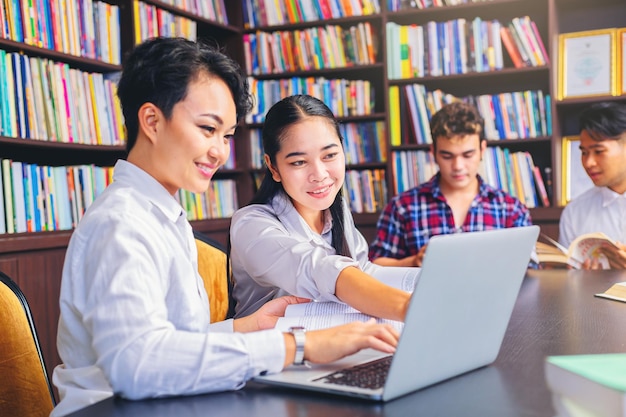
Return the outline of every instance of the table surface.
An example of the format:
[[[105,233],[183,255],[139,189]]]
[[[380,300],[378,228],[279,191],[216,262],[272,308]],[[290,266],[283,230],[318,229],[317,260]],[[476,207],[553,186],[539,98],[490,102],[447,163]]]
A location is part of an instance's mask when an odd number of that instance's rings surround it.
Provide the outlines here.
[[[111,398],[74,413],[74,417],[129,416],[217,417],[254,416],[287,417],[322,416],[465,416],[502,417],[529,416],[554,417],[554,410],[544,376],[544,362],[547,355],[626,352],[626,333],[622,330],[626,322],[626,303],[594,297],[595,293],[603,292],[613,283],[626,280],[626,271],[586,271],[543,270],[529,272],[524,281],[499,354],[494,364],[465,374],[386,403],[380,403],[249,383],[242,391],[140,401],[130,401],[117,398]]]

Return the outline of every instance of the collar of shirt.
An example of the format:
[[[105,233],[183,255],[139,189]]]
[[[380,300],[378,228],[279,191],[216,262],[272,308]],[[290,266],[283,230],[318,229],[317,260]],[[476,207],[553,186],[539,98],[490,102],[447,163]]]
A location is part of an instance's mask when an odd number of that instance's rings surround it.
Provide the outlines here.
[[[431,197],[445,201],[445,196],[441,193],[440,183],[441,175],[439,171],[438,173],[420,187],[420,193],[429,193],[433,196]],[[481,176],[477,174],[477,178],[479,183],[479,191],[477,197],[488,199],[490,200],[494,194],[494,189],[486,183],[484,181]]]
[[[123,185],[127,184],[141,194],[164,214],[169,219],[175,223],[185,214],[180,204],[157,180],[142,169],[135,165],[125,160],[118,160],[115,166],[114,171],[113,180]]]
[[[602,206],[605,207],[617,201],[626,199],[626,193],[620,194],[612,190],[607,187],[599,187],[602,198]]]
[[[298,213],[290,199],[285,193],[281,192],[274,197],[271,203],[277,216],[278,216],[281,223],[297,229],[315,239],[319,239],[320,235],[314,232],[306,223],[300,214]],[[324,211],[324,225],[321,236],[324,236],[332,230],[332,216],[329,209]],[[344,204],[344,210],[346,209]]]

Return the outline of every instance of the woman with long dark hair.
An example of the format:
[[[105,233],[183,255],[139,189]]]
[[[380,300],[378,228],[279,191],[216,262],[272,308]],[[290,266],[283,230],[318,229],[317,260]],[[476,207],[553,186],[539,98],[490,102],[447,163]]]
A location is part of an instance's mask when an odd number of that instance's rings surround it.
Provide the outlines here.
[[[306,95],[286,97],[268,110],[263,129],[263,143],[267,170],[259,190],[250,204],[236,212],[232,219],[230,238],[236,316],[250,314],[269,300],[287,294],[323,301],[341,301],[369,315],[396,320],[404,320],[410,293],[385,284],[371,275],[400,274],[415,276],[418,272],[416,268],[390,269],[372,264],[367,257],[368,244],[355,227],[350,211],[341,193],[345,175],[345,159],[340,131],[331,110],[320,100]]]

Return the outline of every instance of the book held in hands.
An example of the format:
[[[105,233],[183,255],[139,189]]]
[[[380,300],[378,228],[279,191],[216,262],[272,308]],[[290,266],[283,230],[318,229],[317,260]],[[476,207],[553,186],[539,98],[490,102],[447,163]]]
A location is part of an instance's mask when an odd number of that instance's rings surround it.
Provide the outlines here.
[[[566,248],[546,235],[541,234],[541,237],[549,243],[538,241],[536,247],[537,258],[540,264],[558,267],[570,267],[576,269],[580,269],[582,265],[586,260],[590,259],[599,261],[603,269],[611,269],[607,258],[602,251],[605,249],[618,249],[616,242],[602,232],[584,234],[578,237]]]

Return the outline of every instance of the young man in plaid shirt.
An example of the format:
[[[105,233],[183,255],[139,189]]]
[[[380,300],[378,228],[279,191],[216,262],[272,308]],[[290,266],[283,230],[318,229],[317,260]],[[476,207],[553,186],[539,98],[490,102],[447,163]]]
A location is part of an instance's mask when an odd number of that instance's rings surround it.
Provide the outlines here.
[[[378,222],[376,238],[370,247],[369,256],[375,264],[393,266],[420,266],[429,239],[436,235],[463,232],[469,232],[531,225],[531,218],[528,210],[520,201],[501,190],[488,186],[478,174],[479,167],[486,144],[483,134],[484,123],[475,107],[465,103],[456,102],[445,106],[432,116],[430,125],[433,141],[432,150],[440,171],[429,181],[395,196],[384,209]]]

